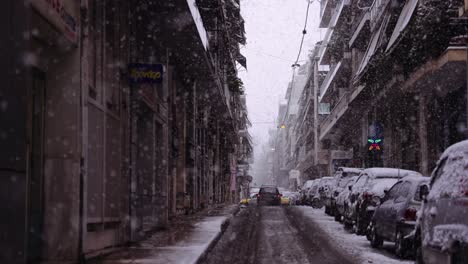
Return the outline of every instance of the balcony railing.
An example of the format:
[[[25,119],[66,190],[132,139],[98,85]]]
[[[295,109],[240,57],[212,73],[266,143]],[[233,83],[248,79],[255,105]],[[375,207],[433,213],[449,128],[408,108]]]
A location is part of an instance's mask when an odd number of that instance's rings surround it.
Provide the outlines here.
[[[375,0],[371,6],[370,9],[370,22],[371,30],[374,30],[375,27],[383,17],[382,15],[387,5],[389,4],[390,0]]]
[[[348,107],[349,99],[349,94],[347,91],[340,99],[338,103],[335,106],[328,117],[320,124],[320,140],[322,140],[330,131],[336,123],[340,117],[344,114]]]
[[[322,39],[322,44],[319,51],[319,59],[321,65],[327,49],[327,47],[330,42],[331,41],[334,34],[334,30],[337,25],[342,17],[342,15],[344,7],[350,5],[349,0],[340,0],[335,7],[331,12],[331,17],[326,34],[323,40]],[[327,64],[327,62],[324,63]]]

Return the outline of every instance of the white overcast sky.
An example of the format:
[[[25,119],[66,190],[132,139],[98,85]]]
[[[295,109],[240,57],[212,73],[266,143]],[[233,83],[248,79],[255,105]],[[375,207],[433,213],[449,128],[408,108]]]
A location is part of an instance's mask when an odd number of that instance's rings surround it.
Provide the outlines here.
[[[261,145],[268,140],[268,129],[274,127],[273,123],[269,124],[264,122],[273,122],[277,115],[279,102],[284,99],[288,82],[291,80],[292,72],[291,66],[296,58],[298,53],[304,25],[307,5],[307,0],[241,0],[241,12],[245,21],[247,45],[241,48],[241,53],[246,56],[248,70],[239,73],[245,85],[247,97],[247,105],[250,119],[253,124],[250,130],[252,135],[256,153]],[[320,3],[316,0],[310,6],[306,37],[299,60],[305,60],[309,52],[317,41],[321,40],[321,33],[318,28]],[[322,29],[322,34],[326,33]]]

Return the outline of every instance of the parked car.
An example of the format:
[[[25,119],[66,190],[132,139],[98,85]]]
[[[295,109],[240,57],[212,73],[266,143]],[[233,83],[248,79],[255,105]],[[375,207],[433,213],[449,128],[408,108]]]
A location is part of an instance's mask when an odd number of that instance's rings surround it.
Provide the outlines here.
[[[365,233],[375,210],[375,206],[377,206],[385,195],[385,191],[390,189],[398,180],[404,177],[413,175],[418,176],[422,176],[421,174],[415,171],[406,170],[394,168],[370,168],[362,171],[352,188],[349,200],[350,200],[349,210],[344,220],[347,225],[352,225],[354,233],[361,235]]]
[[[325,200],[330,194],[331,188],[333,184],[334,180],[334,178],[330,176],[325,176],[320,179],[319,187],[318,191],[319,191],[320,202],[321,206],[324,206],[325,204]]]
[[[299,205],[299,203],[300,193],[298,192],[291,192],[289,196],[291,206],[292,205]]]
[[[314,182],[314,180],[307,180],[303,185],[300,191],[300,204],[305,205],[307,204],[307,194],[312,186]]]
[[[313,206],[315,209],[318,205],[318,199],[319,201],[318,191],[319,187],[320,179],[314,179],[312,185],[306,193],[306,205]]]
[[[358,176],[353,176],[349,178],[346,178],[346,184],[345,186],[336,199],[335,206],[336,207],[335,214],[335,220],[340,221],[342,216],[346,216],[346,215],[348,211],[349,203],[350,203],[349,198],[351,192],[351,188],[354,184],[358,178]],[[349,226],[344,226],[347,227]]]
[[[263,187],[262,185],[257,196],[257,204],[258,206],[265,205],[280,205],[281,203],[281,195],[277,187],[272,185],[264,185]]]
[[[408,239],[415,228],[417,211],[420,209],[422,201],[419,194],[420,187],[429,183],[429,177],[415,176],[408,176],[399,180],[385,195],[381,201],[381,204],[376,208],[369,227],[368,237],[372,247],[380,247],[384,240],[394,242],[396,255],[401,258],[405,257],[410,253],[413,246],[412,240]]]
[[[354,176],[358,176],[363,169],[357,168],[353,168],[341,167],[338,168],[333,177],[334,179],[330,187],[329,195],[325,197],[324,201],[325,207],[325,213],[334,216],[336,211],[335,202],[336,202],[336,198],[344,188],[347,182],[348,182],[347,178]]]
[[[421,210],[419,228],[416,236],[420,243],[417,259],[420,263],[424,263],[428,264],[435,263],[439,264],[450,263],[467,263],[468,259],[468,140],[451,146],[442,154],[431,177],[430,188],[421,187],[419,193],[424,202]]]

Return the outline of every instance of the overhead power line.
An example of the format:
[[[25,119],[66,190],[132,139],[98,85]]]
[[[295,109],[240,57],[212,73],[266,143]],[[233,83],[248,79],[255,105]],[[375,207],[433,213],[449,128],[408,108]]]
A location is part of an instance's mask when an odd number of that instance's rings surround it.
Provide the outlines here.
[[[291,66],[294,68],[300,66],[298,63],[301,54],[305,36],[307,33],[307,25],[309,13],[310,5],[314,0],[308,0],[308,4],[307,6],[305,19],[304,28],[303,28],[301,41],[298,54],[295,63]]]

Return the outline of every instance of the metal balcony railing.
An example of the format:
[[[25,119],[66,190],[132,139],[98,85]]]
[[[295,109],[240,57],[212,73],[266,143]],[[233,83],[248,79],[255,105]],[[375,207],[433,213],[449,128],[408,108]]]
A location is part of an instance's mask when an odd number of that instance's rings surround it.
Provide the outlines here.
[[[348,106],[349,100],[349,92],[346,92],[339,100],[337,104],[335,106],[331,111],[330,115],[320,124],[320,140],[322,140],[325,136],[333,127],[336,123],[337,120],[343,115],[346,110]]]

